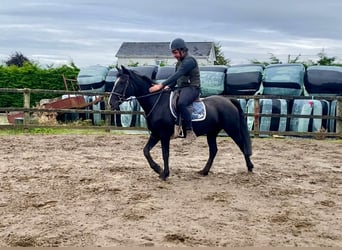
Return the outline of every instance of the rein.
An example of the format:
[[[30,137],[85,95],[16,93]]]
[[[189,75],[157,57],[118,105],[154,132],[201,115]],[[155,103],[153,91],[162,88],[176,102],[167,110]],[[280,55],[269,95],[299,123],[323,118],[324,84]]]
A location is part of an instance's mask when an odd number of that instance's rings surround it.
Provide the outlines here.
[[[154,93],[152,93],[145,95],[137,97],[135,98],[140,99],[154,95],[159,94],[158,98],[157,99],[154,103],[150,111],[146,116],[145,114],[145,118],[148,118],[154,110],[158,103],[164,90],[159,91]]]
[[[162,90],[144,95],[136,97],[134,98],[139,99],[140,99],[148,97],[159,94],[158,98],[157,99],[154,103],[150,111],[147,115],[145,113],[145,118],[148,118],[154,110],[156,107],[160,99],[162,94],[165,90],[163,88]],[[120,102],[123,102],[128,100],[129,99],[125,97],[126,93],[126,91],[128,87],[131,83],[130,83],[129,79],[127,79],[125,85],[124,91],[122,93],[114,92],[114,90],[111,94],[118,96]]]

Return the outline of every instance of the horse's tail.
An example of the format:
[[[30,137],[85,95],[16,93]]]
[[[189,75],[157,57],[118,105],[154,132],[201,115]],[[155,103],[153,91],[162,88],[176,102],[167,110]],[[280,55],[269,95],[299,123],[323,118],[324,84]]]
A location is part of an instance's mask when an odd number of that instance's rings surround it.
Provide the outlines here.
[[[239,111],[240,123],[240,128],[241,128],[240,132],[243,139],[244,145],[244,153],[247,155],[252,155],[252,149],[251,140],[248,128],[247,123],[244,112],[241,107],[240,102],[236,99],[231,99],[231,101],[238,110]]]

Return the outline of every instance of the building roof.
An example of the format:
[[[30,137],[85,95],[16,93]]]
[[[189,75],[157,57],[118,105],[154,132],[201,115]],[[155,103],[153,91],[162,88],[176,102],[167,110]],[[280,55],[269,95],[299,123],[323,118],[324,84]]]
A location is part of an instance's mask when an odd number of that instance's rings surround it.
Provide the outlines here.
[[[169,42],[123,42],[116,55],[116,57],[120,58],[125,57],[153,57],[151,58],[160,57],[172,57],[169,47]],[[214,42],[186,42],[190,53],[191,54],[196,57],[209,57],[211,50],[214,46]]]

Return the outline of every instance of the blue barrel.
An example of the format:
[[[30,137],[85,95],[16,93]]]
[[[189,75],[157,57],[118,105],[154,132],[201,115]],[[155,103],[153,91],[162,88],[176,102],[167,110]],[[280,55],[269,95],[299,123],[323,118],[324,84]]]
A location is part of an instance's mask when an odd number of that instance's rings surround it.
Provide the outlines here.
[[[260,99],[259,103],[260,105],[260,114],[279,114],[288,115],[288,101],[284,99]],[[259,123],[259,127],[260,131],[277,131],[282,132],[286,131],[287,127],[288,119],[287,117],[260,117]],[[248,128],[251,132],[254,126],[254,116],[248,116],[247,121]],[[254,113],[254,99],[250,99],[247,104],[248,113]],[[267,136],[261,134],[259,136]]]
[[[330,106],[329,102],[325,100],[311,100],[295,99],[293,103],[292,112],[293,115],[317,115],[321,116],[329,114]],[[291,118],[290,123],[290,131],[301,132],[317,132],[323,129],[328,130],[328,119],[310,118]]]
[[[137,123],[136,126],[142,128],[147,128],[147,124],[144,114],[140,114],[142,115],[138,115]],[[140,105],[141,104],[137,103],[137,111],[144,112],[144,111]]]
[[[335,116],[336,118],[337,104],[337,100],[333,100],[332,102],[331,100],[330,109],[330,116]],[[329,127],[328,131],[331,132],[336,132],[336,119],[329,119],[328,125],[329,123],[328,129]]]
[[[241,99],[239,98],[238,100],[242,109],[244,113],[247,113],[247,100],[246,99],[242,99],[241,97]]]
[[[136,126],[137,116],[136,114],[121,114],[120,117],[120,119],[122,127],[132,127]],[[120,111],[137,111],[138,104],[136,98],[132,97],[126,101],[121,104],[120,105]]]
[[[85,119],[90,119],[94,125],[101,125],[103,122],[105,118],[103,117],[105,116],[100,113],[96,113],[90,114],[91,113],[86,113],[82,115],[85,116]],[[105,106],[104,101],[99,101],[99,102],[92,104],[86,107],[87,110],[95,110],[93,111],[100,110],[104,110],[105,108]],[[95,96],[84,96],[86,102],[89,103],[93,102],[94,101],[101,96],[97,96],[93,95]]]

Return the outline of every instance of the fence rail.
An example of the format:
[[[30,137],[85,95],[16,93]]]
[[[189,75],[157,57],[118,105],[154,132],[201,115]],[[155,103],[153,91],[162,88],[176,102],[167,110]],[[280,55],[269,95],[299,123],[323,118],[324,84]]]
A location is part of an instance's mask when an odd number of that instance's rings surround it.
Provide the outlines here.
[[[0,88],[0,93],[22,93],[24,97],[23,107],[0,107],[0,112],[4,112],[6,113],[15,111],[24,112],[24,119],[23,124],[1,124],[0,128],[12,128],[16,127],[25,128],[56,128],[79,129],[104,129],[105,131],[116,130],[139,130],[146,131],[146,128],[138,127],[121,127],[111,125],[111,119],[112,115],[123,114],[141,115],[145,113],[138,111],[111,111],[106,101],[111,93],[106,92],[84,91],[49,90],[43,89],[28,89]],[[242,95],[238,95],[234,96],[226,96],[226,97],[249,100],[250,99],[254,99],[254,113],[245,113],[246,117],[254,116],[254,125],[250,133],[257,137],[261,135],[299,136],[323,137],[342,138],[342,96],[317,96],[313,97],[303,96],[285,96],[269,95],[265,96],[261,95],[246,96]],[[336,116],[328,115],[306,115],[284,114],[264,114],[260,113],[260,99],[285,99],[289,100],[300,99],[328,100],[327,101],[337,100],[336,111]],[[33,93],[48,94],[94,96],[102,96],[106,103],[105,110],[73,109],[59,109],[37,108],[30,108],[30,95]],[[336,132],[319,131],[311,132],[279,131],[261,131],[259,121],[260,117],[271,117],[302,118],[323,119],[336,120]],[[88,114],[94,114],[96,113],[105,115],[105,121],[103,126],[77,126],[72,124],[54,125],[30,124],[30,114],[35,113],[36,112],[53,112],[79,114],[83,113]]]

